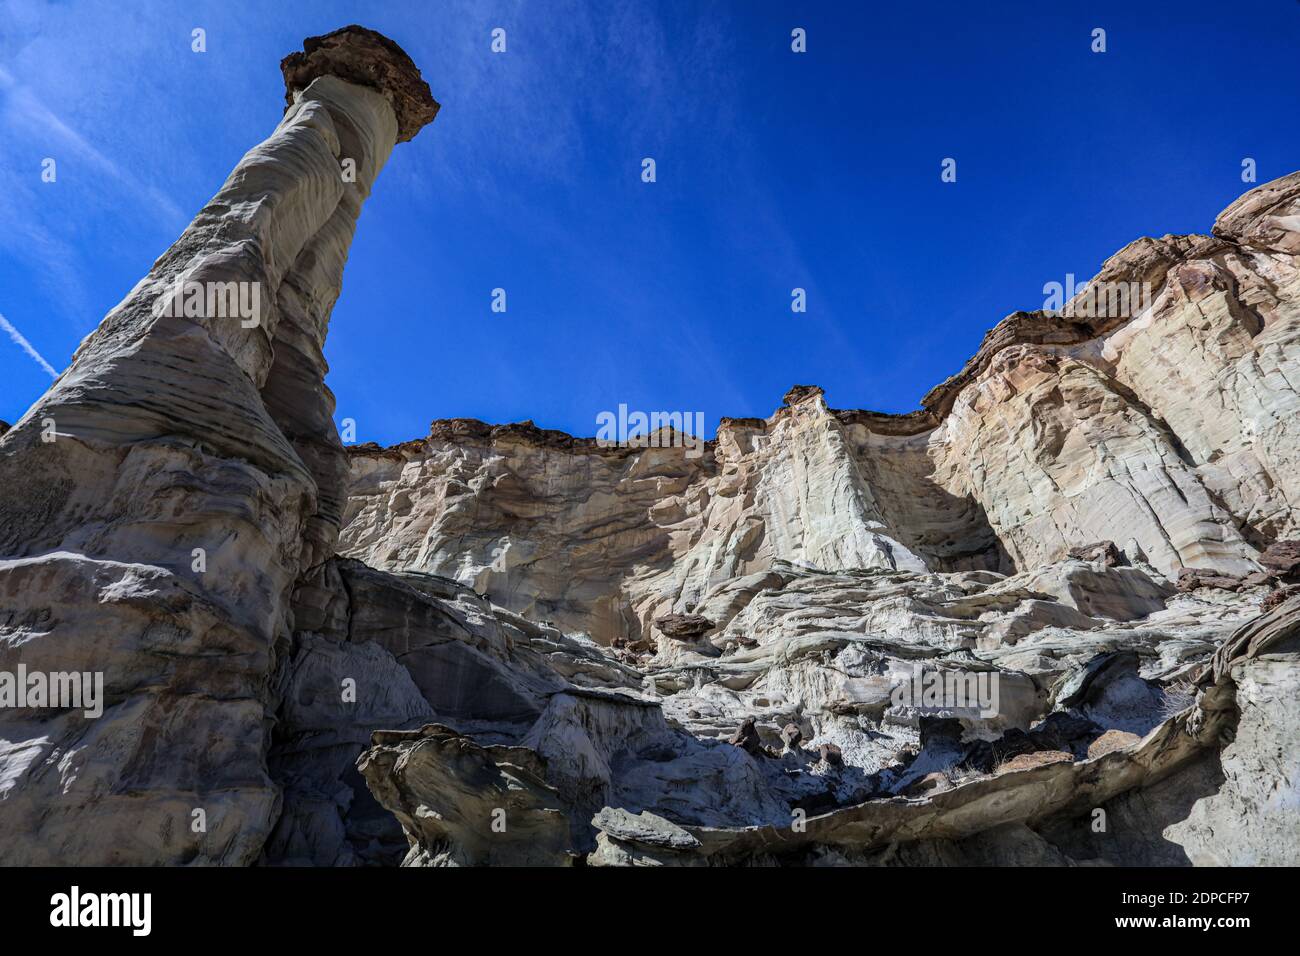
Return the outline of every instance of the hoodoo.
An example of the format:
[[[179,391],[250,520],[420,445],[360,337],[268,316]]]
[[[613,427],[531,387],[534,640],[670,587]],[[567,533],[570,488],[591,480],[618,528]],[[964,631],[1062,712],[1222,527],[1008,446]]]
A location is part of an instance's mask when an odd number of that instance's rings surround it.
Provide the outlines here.
[[[322,348],[360,210],[395,144],[413,137],[438,111],[415,65],[394,43],[368,29],[349,27],[307,42],[283,63],[288,106],[272,135],[249,151],[183,234],[78,349],[67,372],[4,437],[0,450],[0,585],[6,613],[0,624],[0,668],[102,671],[107,705],[97,721],[77,713],[18,709],[0,714],[0,829],[11,835],[0,854],[6,864],[245,863],[256,861],[281,811],[280,789],[268,771],[268,753],[293,644],[295,584],[334,553],[349,466],[334,427]],[[260,302],[255,322],[223,308],[158,309],[160,299],[194,283],[236,289],[235,302]],[[206,831],[191,826],[196,810],[206,811]]]

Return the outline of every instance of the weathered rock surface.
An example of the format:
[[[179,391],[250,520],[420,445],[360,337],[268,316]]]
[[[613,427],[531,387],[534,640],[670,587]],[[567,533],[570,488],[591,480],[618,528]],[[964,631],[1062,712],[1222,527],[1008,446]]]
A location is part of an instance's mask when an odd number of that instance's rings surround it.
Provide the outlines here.
[[[468,768],[446,755],[452,741],[444,727],[399,734],[378,733],[360,764],[372,788],[403,819],[413,844],[407,863],[515,861],[567,864],[582,855],[592,865],[839,864],[1065,864],[1085,862],[1176,864],[1207,862],[1238,865],[1295,862],[1300,823],[1295,797],[1300,761],[1289,746],[1295,710],[1286,698],[1300,677],[1300,598],[1238,629],[1197,678],[1199,692],[1194,706],[1158,722],[1143,736],[1093,725],[1093,741],[1081,755],[1059,747],[1060,732],[1050,731],[1037,748],[997,761],[987,772],[959,764],[963,729],[946,725],[925,738],[909,772],[864,774],[861,765],[750,755],[738,746],[699,750],[692,736],[648,720],[644,702],[620,704],[602,717],[529,733],[533,746],[485,748],[455,737],[455,755],[474,754]],[[537,746],[554,733],[553,753],[573,744],[577,725],[598,763],[585,765],[614,786],[599,791],[611,801],[592,815],[574,796],[593,802],[591,787],[574,789],[572,772],[536,762]],[[1109,838],[1091,828],[1096,807],[1141,826]],[[690,788],[678,766],[682,762],[721,776]],[[1080,728],[1092,723],[1065,711],[1056,711],[1060,727]],[[527,772],[527,778],[506,789],[489,781]],[[504,823],[496,837],[486,836],[494,811]],[[607,732],[617,723],[633,730],[616,741]],[[448,819],[469,831],[462,841],[448,831]],[[495,789],[495,804],[480,799],[484,786]],[[732,798],[725,806],[703,802],[704,796]],[[529,839],[508,836],[515,824]]]
[[[1300,173],[1250,191],[1221,215],[1212,235],[1141,239],[1117,253],[1063,314],[1015,312],[989,332],[975,357],[906,416],[829,408],[819,387],[796,385],[769,419],[726,419],[703,447],[614,447],[534,427],[442,419],[418,442],[344,450],[334,430],[322,348],[358,211],[395,143],[410,139],[439,109],[412,62],[386,37],[355,26],[307,42],[283,63],[289,106],[274,135],[247,155],[188,230],[86,342],[48,393],[0,441],[0,670],[102,672],[104,715],[48,706],[0,710],[0,863],[799,865],[1283,864],[1300,862],[1296,695],[1300,688],[1300,599],[1294,591],[1300,532]],[[207,310],[171,316],[152,307],[179,280],[256,283],[262,305],[252,325]],[[1103,835],[1091,826],[1098,808],[1113,822]],[[1145,283],[1149,296],[1109,296]]]
[[[1195,804],[1187,817],[1169,824],[1164,837],[1185,847],[1189,860],[1196,865],[1294,865],[1300,856],[1300,806],[1296,798],[1300,788],[1300,757],[1294,744],[1300,737],[1300,708],[1295,707],[1300,647],[1300,597],[1293,597],[1242,629],[1218,651],[1199,681],[1212,701],[1224,697],[1226,688],[1231,688],[1237,723],[1218,757],[1224,784]]]
[[[907,416],[829,409],[817,387],[796,386],[769,420],[725,419],[702,459],[675,448],[612,448],[531,427],[436,421],[428,438],[387,449],[355,448],[342,550],[377,566],[445,573],[575,637],[613,646],[666,718],[649,744],[642,702],[631,738],[600,734],[598,772],[575,790],[571,773],[540,769],[568,818],[573,841],[553,861],[619,865],[763,862],[846,863],[1296,862],[1300,853],[1286,695],[1300,663],[1281,638],[1262,662],[1247,650],[1196,686],[1203,664],[1264,609],[1275,630],[1292,627],[1298,608],[1276,584],[1295,564],[1284,539],[1295,532],[1298,264],[1287,238],[1300,198],[1300,173],[1246,196],[1222,216],[1215,235],[1138,240],[1105,263],[1090,305],[1076,300],[1065,315],[1017,312],[992,331],[973,360]],[[922,684],[928,679],[996,689],[996,700],[928,701]],[[533,752],[579,750],[571,723],[529,731]],[[1097,806],[1141,830],[1102,846],[1089,827]],[[372,787],[389,786],[376,767],[404,776],[379,739],[365,759]],[[1149,284],[1141,301],[1106,310],[1105,285]],[[443,862],[426,837],[411,829],[412,862]],[[445,797],[431,790],[416,799],[436,820]],[[614,798],[592,813],[593,790]],[[1224,741],[1245,730],[1240,755]]]
[[[713,587],[770,571],[778,560],[825,569],[1027,570],[1107,545],[1105,562],[1146,565],[1173,579],[1184,569],[1240,576],[1259,571],[1259,550],[1295,532],[1297,372],[1300,279],[1293,256],[1207,237],[1137,241],[1110,259],[1096,282],[1153,284],[1141,313],[1074,321],[1044,313],[1016,313],[999,326],[964,371],[928,397],[921,418],[830,410],[818,388],[798,386],[768,421],[725,419],[703,458],[678,448],[618,449],[525,427],[437,421],[428,438],[387,449],[355,448],[343,551],[380,568],[419,568],[459,578],[509,605],[605,643],[648,637],[653,617],[697,610]],[[1296,206],[1300,178],[1293,176],[1269,187]]]
[[[105,712],[99,719],[48,709],[0,710],[0,860],[6,864],[245,863],[257,860],[280,813],[281,793],[266,764],[287,665],[305,650],[295,645],[291,595],[296,581],[332,556],[342,513],[347,462],[334,427],[322,348],[358,213],[400,134],[408,138],[436,107],[408,58],[370,33],[347,30],[313,42],[341,52],[364,42],[371,70],[361,85],[315,55],[308,70],[286,70],[288,107],[271,137],[248,152],[187,230],[78,349],[70,366],[27,414],[0,438],[0,671],[92,671],[104,674]],[[395,115],[393,103],[422,99],[424,110]],[[212,283],[229,283],[234,299],[214,297]],[[176,283],[203,283],[194,297]],[[206,831],[194,825],[196,810],[206,815]],[[342,176],[343,160],[354,163],[354,177]]]
[[[1300,583],[1300,540],[1276,541],[1269,545],[1260,556],[1259,561],[1268,572],[1287,582]]]
[[[714,628],[714,623],[700,615],[686,614],[673,614],[655,619],[655,625],[661,633],[671,638],[688,641],[702,636]]]

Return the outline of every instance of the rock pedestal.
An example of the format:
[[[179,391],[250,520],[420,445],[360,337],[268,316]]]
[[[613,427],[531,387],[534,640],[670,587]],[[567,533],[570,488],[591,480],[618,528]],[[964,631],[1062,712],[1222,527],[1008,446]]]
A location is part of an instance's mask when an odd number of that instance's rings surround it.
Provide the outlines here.
[[[267,773],[266,755],[293,627],[291,596],[298,577],[333,554],[345,498],[346,460],[333,424],[322,349],[357,217],[395,143],[412,137],[438,110],[415,66],[396,45],[372,31],[352,26],[312,40],[284,63],[288,105],[273,134],[248,152],[190,226],[78,349],[69,368],[0,442],[0,600],[0,670],[100,672],[104,676],[105,712],[95,720],[72,711],[3,710],[0,720],[0,831],[25,837],[3,841],[3,864],[248,863],[256,858],[279,811],[280,792]]]

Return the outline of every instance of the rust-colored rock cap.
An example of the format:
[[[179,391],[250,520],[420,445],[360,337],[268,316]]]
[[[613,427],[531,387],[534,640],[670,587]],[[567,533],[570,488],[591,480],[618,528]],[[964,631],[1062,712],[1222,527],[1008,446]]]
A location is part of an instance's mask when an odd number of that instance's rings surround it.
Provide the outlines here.
[[[370,87],[382,93],[392,105],[398,122],[398,142],[409,141],[436,116],[440,106],[433,98],[416,65],[396,43],[378,32],[356,25],[349,25],[333,32],[304,40],[302,52],[291,53],[280,62],[286,86],[286,103],[292,103],[294,92],[304,89],[319,76],[332,75],[353,83]]]

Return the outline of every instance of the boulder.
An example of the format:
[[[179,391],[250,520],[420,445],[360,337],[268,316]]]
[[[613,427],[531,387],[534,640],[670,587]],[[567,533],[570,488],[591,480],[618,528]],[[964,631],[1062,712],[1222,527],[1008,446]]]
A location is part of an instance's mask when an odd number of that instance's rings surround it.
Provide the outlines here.
[[[995,773],[1002,774],[1034,769],[1052,764],[1073,762],[1075,758],[1071,753],[1063,751],[1036,751],[1015,756],[995,768]]]
[[[841,749],[838,745],[831,743],[824,743],[819,746],[819,759],[829,766],[843,766],[843,757]]]
[[[1260,554],[1259,563],[1285,581],[1292,583],[1300,583],[1300,540],[1286,540],[1273,542]]]
[[[1230,574],[1199,568],[1184,568],[1179,571],[1177,581],[1178,590],[1182,593],[1189,593],[1201,588],[1212,588],[1230,591],[1238,591],[1243,585],[1247,576]]]
[[[727,742],[734,746],[739,747],[754,756],[765,756],[765,749],[762,744],[761,739],[756,727],[756,720],[752,717],[747,717],[736,731],[729,737]]]
[[[702,636],[715,627],[714,623],[702,616],[694,614],[669,614],[655,619],[654,624],[661,633],[670,638],[681,641],[693,641]]]
[[[1107,731],[1088,745],[1087,758],[1092,759],[1114,751],[1128,748],[1140,742],[1141,737],[1137,734],[1115,729]]]
[[[1296,595],[1300,594],[1300,586],[1292,585],[1277,588],[1267,594],[1261,604],[1261,610],[1267,612],[1274,609]]]
[[[1073,546],[1068,550],[1067,555],[1070,559],[1101,563],[1107,567],[1114,567],[1127,566],[1129,562],[1124,553],[1117,547],[1113,541],[1102,541],[1083,545]]]
[[[786,724],[782,731],[782,738],[788,750],[797,750],[803,738],[803,733],[797,724],[792,722]]]

